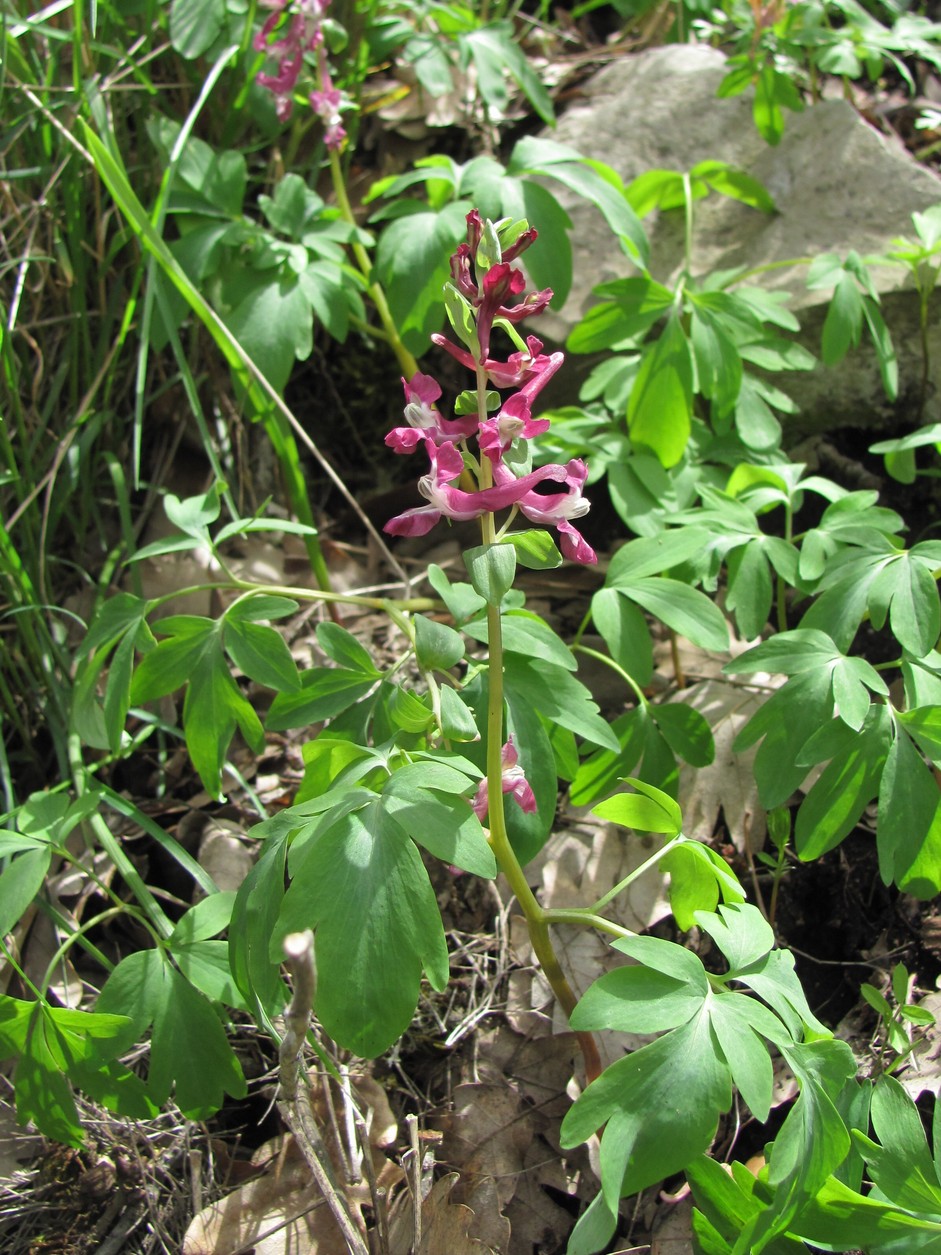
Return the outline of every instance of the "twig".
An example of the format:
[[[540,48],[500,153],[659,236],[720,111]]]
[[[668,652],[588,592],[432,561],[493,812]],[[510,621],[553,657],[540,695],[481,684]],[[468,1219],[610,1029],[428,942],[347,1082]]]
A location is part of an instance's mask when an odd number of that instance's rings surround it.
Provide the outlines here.
[[[362,1153],[361,1163],[367,1180],[376,1221],[380,1255],[390,1255],[388,1221],[385,1191],[379,1188],[372,1156],[372,1149],[365,1120],[358,1110],[353,1110],[353,1118]]]
[[[406,1118],[409,1133],[411,1149],[411,1161],[409,1165],[410,1185],[413,1198],[413,1247],[414,1255],[419,1255],[421,1244],[422,1232],[422,1155],[419,1140],[417,1116],[410,1114]]]
[[[294,1136],[299,1147],[352,1255],[369,1255],[368,1248],[343,1196],[336,1185],[332,1168],[311,1107],[306,1085],[299,1099],[298,1092],[302,1053],[309,1025],[316,983],[312,931],[287,935],[284,941],[285,960],[292,977],[294,992],[291,1002],[285,1012],[285,1034],[279,1051],[281,1096],[276,1104],[283,1120]]]

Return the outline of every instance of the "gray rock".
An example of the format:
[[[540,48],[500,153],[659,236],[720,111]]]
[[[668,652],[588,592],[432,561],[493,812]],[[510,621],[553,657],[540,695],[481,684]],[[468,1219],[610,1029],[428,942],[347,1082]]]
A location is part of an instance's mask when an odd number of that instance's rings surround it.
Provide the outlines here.
[[[830,253],[884,254],[900,234],[914,238],[911,215],[941,201],[941,180],[868,125],[844,99],[826,100],[800,114],[787,114],[785,134],[778,147],[769,147],[753,128],[750,94],[720,101],[714,93],[725,72],[724,55],[706,46],[673,45],[626,57],[601,70],[585,87],[583,100],[564,113],[551,137],[612,166],[626,182],[654,167],[685,171],[704,159],[720,159],[757,177],[773,196],[779,212],[769,216],[714,194],[696,205],[693,274],[741,266],[749,268]],[[865,343],[839,366],[775,377],[801,408],[800,416],[790,421],[789,437],[846,425],[883,430],[906,430],[915,425],[914,400],[920,393],[921,363],[917,298],[901,266],[879,266],[873,272],[900,361],[900,397],[893,406],[885,398],[874,353]],[[570,198],[565,202],[575,224],[575,282],[563,309],[544,318],[541,333],[560,343],[592,302],[591,288],[601,281],[637,272],[617,249],[595,210]],[[806,266],[770,269],[752,281],[788,292],[802,323],[801,342],[817,353],[829,294],[806,289]],[[644,222],[651,240],[651,275],[670,284],[683,265],[683,225],[679,211],[649,216]],[[941,421],[938,384],[941,380],[941,310],[934,309],[930,338],[932,361],[926,421]]]

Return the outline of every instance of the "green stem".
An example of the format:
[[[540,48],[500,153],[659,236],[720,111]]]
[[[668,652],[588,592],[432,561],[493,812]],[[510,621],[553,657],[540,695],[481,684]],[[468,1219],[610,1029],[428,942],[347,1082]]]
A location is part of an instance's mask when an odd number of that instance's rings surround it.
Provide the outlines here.
[[[135,867],[125,853],[121,844],[108,827],[100,813],[95,812],[85,822],[90,826],[96,839],[113,863],[135,897],[158,935],[167,938],[172,934],[173,926]],[[73,783],[77,799],[82,797],[88,790],[80,739],[73,731],[68,737],[68,751]]]
[[[649,704],[644,692],[630,674],[619,664],[609,656],[590,647],[574,644],[571,648],[572,652],[579,653],[597,660],[606,665],[620,676],[637,697],[639,704],[645,706]]]
[[[561,967],[550,937],[547,913],[539,903],[530,887],[510,842],[506,826],[504,795],[502,787],[503,766],[502,761],[504,698],[502,627],[500,607],[487,603],[489,665],[486,773],[487,777],[489,838],[496,860],[524,914],[533,950],[544,975],[566,1017],[571,1018],[577,999]],[[583,1056],[588,1080],[594,1080],[603,1070],[597,1046],[590,1033],[576,1033]],[[486,371],[478,364],[477,371],[478,414],[481,422],[486,419]],[[489,512],[480,518],[483,545],[494,545],[496,537],[494,517]],[[488,457],[481,458],[480,487],[486,489],[492,485],[492,470]]]
[[[595,928],[599,930],[621,938],[635,938],[636,933],[596,913],[590,908],[549,908],[544,910],[545,919],[549,925],[558,924],[571,924]]]
[[[658,851],[616,885],[607,893],[586,910],[590,913],[596,915],[611,901],[633,882],[638,879],[659,862],[666,854],[679,845],[685,843],[688,839],[681,833],[669,841]]]
[[[411,379],[418,371],[418,363],[402,342],[394,319],[389,308],[384,290],[380,284],[372,278],[373,268],[369,255],[359,240],[354,240],[350,246],[359,269],[368,285],[368,291],[383,328],[383,338],[387,339],[406,378]],[[352,226],[358,227],[348,195],[344,176],[337,152],[331,150],[329,154],[330,171],[335,197],[343,219]]]

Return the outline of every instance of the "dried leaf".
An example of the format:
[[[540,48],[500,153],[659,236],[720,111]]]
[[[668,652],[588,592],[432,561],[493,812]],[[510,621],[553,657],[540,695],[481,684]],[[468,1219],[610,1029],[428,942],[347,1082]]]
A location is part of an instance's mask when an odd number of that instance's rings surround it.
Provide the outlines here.
[[[684,831],[687,836],[706,842],[712,839],[720,813],[731,840],[740,854],[745,852],[747,839],[753,852],[762,847],[766,831],[764,810],[759,800],[753,772],[754,747],[742,753],[734,753],[732,745],[739,731],[765,700],[767,694],[717,680],[709,679],[681,692],[675,700],[681,700],[702,714],[712,729],[715,742],[715,758],[710,766],[694,769],[685,765],[681,768],[679,798],[684,820]]]

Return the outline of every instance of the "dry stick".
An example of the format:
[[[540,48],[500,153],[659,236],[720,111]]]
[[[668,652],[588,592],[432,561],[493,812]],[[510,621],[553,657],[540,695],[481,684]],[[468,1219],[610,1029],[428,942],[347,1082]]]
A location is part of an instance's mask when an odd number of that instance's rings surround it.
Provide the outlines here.
[[[284,940],[285,960],[291,974],[294,991],[292,1000],[285,1012],[285,1034],[279,1050],[279,1077],[282,1094],[277,1103],[282,1119],[293,1134],[330,1209],[352,1255],[369,1255],[369,1251],[349,1209],[347,1202],[335,1183],[332,1167],[311,1107],[306,1083],[299,1097],[298,1092],[302,1053],[308,1031],[316,984],[312,931],[290,934]]]
[[[362,1167],[367,1180],[375,1216],[379,1243],[380,1255],[389,1255],[389,1239],[388,1218],[386,1206],[386,1192],[379,1187],[372,1156],[372,1148],[366,1123],[359,1111],[354,1109],[353,1116],[356,1131],[362,1151]]]
[[[411,1150],[410,1177],[410,1185],[413,1197],[413,1247],[414,1255],[419,1255],[422,1237],[422,1154],[419,1140],[417,1116],[410,1114],[406,1118],[410,1139]]]

